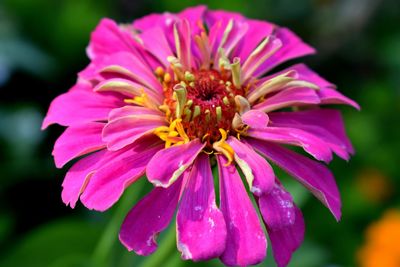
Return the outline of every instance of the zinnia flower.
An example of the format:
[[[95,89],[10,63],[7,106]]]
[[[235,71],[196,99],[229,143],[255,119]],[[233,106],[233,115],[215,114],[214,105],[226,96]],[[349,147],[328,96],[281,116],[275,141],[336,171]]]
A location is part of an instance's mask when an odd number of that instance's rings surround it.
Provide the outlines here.
[[[132,208],[122,225],[119,236],[122,243],[129,249],[141,255],[149,255],[157,249],[156,236],[168,227],[176,211],[177,246],[183,258],[198,261],[219,257],[224,264],[244,266],[260,263],[266,256],[267,240],[259,218],[246,189],[253,194],[270,238],[274,257],[279,266],[285,266],[304,238],[304,224],[302,214],[275,174],[269,161],[281,167],[311,191],[339,220],[341,215],[341,204],[338,189],[331,173],[325,165],[317,161],[330,162],[333,152],[347,161],[353,149],[345,133],[341,116],[337,110],[319,107],[328,104],[346,104],[358,108],[357,104],[339,93],[333,85],[301,63],[275,73],[269,73],[275,66],[294,58],[314,53],[314,49],[304,43],[291,31],[268,22],[248,19],[237,13],[222,11],[209,11],[204,5],[187,9],[178,14],[152,14],[128,24],[118,25],[110,19],[103,19],[92,34],[87,51],[91,64],[79,74],[76,85],[53,101],[42,127],[55,123],[68,127],[55,144],[53,154],[57,168],[73,159],[82,156],[67,173],[63,185],[62,200],[73,208],[78,199],[88,208],[103,211],[112,206],[128,187],[145,174],[155,188]],[[218,165],[219,201],[217,206],[212,165]],[[300,147],[318,161],[287,149],[285,145]],[[245,178],[243,185],[239,169]]]

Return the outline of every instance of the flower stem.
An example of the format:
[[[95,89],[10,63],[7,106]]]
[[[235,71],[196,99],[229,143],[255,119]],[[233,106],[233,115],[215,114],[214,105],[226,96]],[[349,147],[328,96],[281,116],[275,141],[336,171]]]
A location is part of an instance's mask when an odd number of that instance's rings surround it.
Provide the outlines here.
[[[113,247],[118,237],[118,231],[124,217],[133,204],[135,203],[140,194],[145,183],[145,179],[141,179],[125,191],[118,204],[114,212],[112,217],[102,235],[92,255],[92,261],[95,266],[109,266],[110,256]]]

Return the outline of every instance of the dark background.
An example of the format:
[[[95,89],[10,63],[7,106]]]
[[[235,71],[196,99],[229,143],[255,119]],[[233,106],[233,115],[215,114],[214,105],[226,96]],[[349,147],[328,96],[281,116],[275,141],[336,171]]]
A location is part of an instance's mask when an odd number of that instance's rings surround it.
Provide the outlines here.
[[[89,63],[84,51],[91,32],[102,17],[110,17],[119,22],[129,22],[148,13],[168,11],[176,12],[188,6],[201,3],[197,1],[137,1],[129,0],[109,1],[0,0],[0,266],[54,266],[187,266],[195,263],[181,261],[174,245],[173,231],[160,236],[160,250],[151,257],[143,258],[127,252],[117,240],[117,231],[125,213],[138,197],[148,191],[148,185],[138,184],[142,191],[131,188],[125,195],[120,208],[101,213],[87,210],[80,205],[74,210],[64,206],[60,197],[62,180],[67,168],[56,170],[51,156],[52,146],[63,127],[53,126],[44,132],[40,131],[41,122],[52,99],[67,90],[75,83],[76,73]],[[303,210],[306,222],[306,237],[303,246],[294,256],[290,266],[357,266],[357,252],[366,244],[365,232],[370,224],[380,219],[386,211],[399,208],[400,88],[400,2],[396,0],[348,0],[266,1],[212,0],[201,2],[214,9],[226,9],[240,12],[249,17],[271,21],[290,28],[318,50],[318,54],[303,60],[323,76],[337,85],[339,90],[359,103],[362,108],[361,113],[349,107],[339,107],[343,110],[348,133],[356,149],[356,154],[348,163],[335,158],[331,165],[341,191],[343,203],[343,220],[338,224],[325,208],[305,190],[292,181],[283,177],[286,185]],[[216,260],[195,265],[210,266],[221,266]],[[270,252],[267,261],[262,266],[273,266]]]

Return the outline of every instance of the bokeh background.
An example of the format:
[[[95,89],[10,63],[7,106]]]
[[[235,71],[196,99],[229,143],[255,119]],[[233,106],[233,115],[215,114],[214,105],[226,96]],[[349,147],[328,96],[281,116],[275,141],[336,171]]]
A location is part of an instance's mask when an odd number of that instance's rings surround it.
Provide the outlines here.
[[[148,13],[168,11],[176,12],[188,6],[201,3],[196,1],[80,0],[0,0],[0,267],[83,266],[109,267],[142,266],[222,266],[217,260],[199,264],[181,261],[174,245],[174,228],[159,237],[159,250],[151,257],[143,258],[127,252],[117,240],[117,232],[125,213],[150,187],[144,180],[129,189],[118,206],[104,213],[89,211],[80,205],[74,210],[64,206],[60,198],[62,180],[67,168],[57,171],[51,157],[52,145],[63,128],[55,125],[44,132],[40,131],[41,122],[51,100],[71,87],[75,81],[77,73],[89,63],[84,51],[91,32],[102,17],[109,17],[121,22],[129,22]],[[343,205],[343,218],[338,224],[325,208],[304,189],[281,172],[277,172],[303,210],[306,222],[306,236],[304,244],[294,255],[290,266],[365,266],[362,262],[376,262],[375,267],[400,266],[400,252],[390,246],[398,247],[400,224],[397,212],[400,206],[400,176],[400,2],[396,0],[309,0],[302,1],[273,0],[244,1],[236,0],[202,1],[211,8],[238,11],[249,17],[271,21],[290,28],[318,50],[318,54],[303,60],[324,77],[337,84],[340,91],[357,101],[362,107],[361,113],[349,107],[340,107],[343,111],[348,133],[356,149],[356,154],[348,163],[335,158],[331,165],[342,195]],[[373,238],[374,234],[387,241],[397,235],[398,239],[382,246]],[[274,266],[270,252],[267,261],[259,266]]]

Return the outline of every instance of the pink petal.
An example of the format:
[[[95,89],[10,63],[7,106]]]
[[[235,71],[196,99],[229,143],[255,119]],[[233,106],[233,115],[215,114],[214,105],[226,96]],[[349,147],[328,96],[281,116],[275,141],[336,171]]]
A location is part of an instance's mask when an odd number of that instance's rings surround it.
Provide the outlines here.
[[[242,21],[246,19],[239,13],[222,10],[207,10],[207,11],[204,17],[204,20],[209,28],[210,28],[215,24],[220,23],[220,20],[222,23],[226,23],[231,19],[235,21]]]
[[[118,156],[118,160],[114,160],[108,164],[107,163],[96,171],[91,178],[81,198],[82,203],[88,208],[100,211],[104,211],[111,207],[120,197],[127,187],[136,181],[145,173],[146,165],[154,154],[162,148],[162,144],[155,145],[148,142],[142,142],[135,147],[129,149],[125,152]]]
[[[267,114],[259,110],[251,109],[253,110],[250,110],[241,115],[242,122],[247,125],[251,125],[252,128],[262,128],[267,127],[267,126],[269,122],[269,118]]]
[[[192,31],[192,35],[194,35],[199,34],[201,30],[198,24],[203,22],[204,16],[207,11],[207,6],[203,5],[197,5],[199,6],[190,7],[185,9],[178,14],[179,18],[188,20],[190,24]]]
[[[164,67],[167,67],[171,64],[167,60],[168,56],[172,56],[174,54],[171,50],[168,41],[165,36],[165,33],[162,28],[158,27],[154,27],[144,31],[140,34],[140,38],[143,42],[144,47],[148,51],[153,55],[162,63]]]
[[[235,153],[235,160],[241,169],[247,180],[249,184],[250,190],[254,195],[260,196],[265,194],[269,192],[273,187],[275,183],[275,176],[274,172],[272,168],[266,160],[253,150],[250,146],[245,143],[241,142],[233,137],[229,137],[227,143],[234,149]]]
[[[130,116],[151,115],[156,115],[163,116],[163,113],[157,110],[146,108],[147,107],[135,106],[128,105],[123,107],[114,109],[110,111],[108,119],[110,121],[112,121],[119,118]]]
[[[185,19],[183,20],[179,20],[175,23],[174,27],[175,45],[178,59],[182,65],[184,70],[189,70],[189,72],[194,65],[193,63],[192,65],[191,40],[191,30],[189,22]]]
[[[122,148],[134,142],[139,138],[145,135],[151,134],[155,128],[165,125],[165,117],[158,115],[142,114],[144,115],[133,115],[116,118],[113,120],[108,122],[104,128],[102,133],[103,141],[107,143],[108,149],[114,151]]]
[[[208,260],[220,256],[225,249],[226,235],[226,225],[221,211],[217,208],[215,200],[214,183],[208,156],[205,154],[200,154],[195,161],[189,175],[187,184],[183,194],[177,215],[177,236],[178,248],[181,252],[184,259],[191,259],[195,261],[199,261]]]
[[[240,52],[237,56],[241,59],[242,62],[246,62],[245,61],[251,53],[263,39],[272,34],[273,30],[276,28],[276,25],[265,21],[255,20],[245,20],[248,25],[248,29],[240,45]]]
[[[157,153],[150,161],[147,167],[146,173],[148,178],[155,186],[168,187],[190,166],[205,146],[205,144],[202,144],[198,138],[185,144],[173,146],[162,150]]]
[[[63,187],[62,194],[62,199],[65,204],[70,206],[74,208],[78,199],[80,195],[85,189],[90,177],[97,168],[99,163],[106,153],[106,150],[101,150],[90,155],[82,159],[77,162],[70,168],[65,177],[62,186]]]
[[[305,229],[304,220],[301,211],[294,204],[291,195],[287,192],[284,189],[278,182],[271,193],[260,197],[258,201],[261,213],[267,228],[268,234],[270,238],[273,254],[278,266],[279,267],[285,267],[289,262],[293,252],[300,246],[303,240]]]
[[[137,254],[145,256],[154,252],[157,248],[156,238],[160,232],[167,228],[174,214],[179,199],[182,182],[182,179],[180,179],[168,188],[162,188],[158,187],[154,189],[133,207],[126,217],[120,229],[119,238],[123,245],[130,251],[134,250]]]
[[[91,59],[101,56],[107,56],[113,53],[124,51],[131,52],[135,50],[135,42],[131,33],[125,31],[112,20],[106,18],[101,20],[99,24],[96,28],[92,33],[90,43],[87,49],[88,55]]]
[[[348,98],[337,91],[333,89],[329,89],[327,88],[325,89],[319,90],[317,93],[319,97],[321,100],[321,104],[342,104],[349,105],[357,109],[358,110],[360,110],[360,106],[354,101]]]
[[[269,127],[254,129],[252,129],[250,124],[250,128],[248,131],[248,135],[251,137],[267,141],[298,146],[302,147],[303,149],[315,158],[329,163],[332,159],[332,154],[331,150],[328,145],[324,141],[317,137],[305,131],[298,129],[294,128],[278,127]]]
[[[95,69],[87,73],[87,77],[81,74],[84,79],[91,80],[96,79],[98,74],[100,74],[108,79],[113,78],[127,78],[133,81],[142,85],[145,92],[153,91],[153,96],[158,96],[157,93],[162,94],[162,88],[161,84],[157,79],[154,73],[154,70],[149,67],[140,57],[128,52],[119,52],[113,54],[109,56],[100,58],[93,61]],[[158,95],[159,96],[157,100],[162,104],[162,95]],[[93,78],[90,74],[94,75]]]
[[[260,263],[266,257],[267,241],[256,212],[252,204],[242,183],[241,179],[233,165],[225,166],[227,162],[223,155],[217,155],[220,184],[220,207],[225,219],[228,231],[227,234],[226,248],[221,257],[222,262],[227,265],[231,266],[235,265],[242,266],[254,265]]]
[[[59,96],[53,100],[42,125],[42,129],[46,128],[50,125],[56,123],[65,126],[69,126],[76,125],[93,121],[97,121],[106,120],[110,111],[114,108],[122,106],[123,102],[118,98],[111,95],[100,94],[86,90],[73,90]]]
[[[283,45],[277,52],[260,66],[254,74],[254,76],[260,76],[270,70],[274,67],[288,60],[315,53],[315,49],[303,42],[300,38],[287,28],[278,28],[275,34],[276,38],[280,39]]]
[[[294,152],[290,150],[268,142],[263,142],[249,138],[248,142],[257,150],[280,167],[286,171],[311,191],[324,205],[330,209],[336,220],[340,220],[341,214],[341,202],[339,192],[336,183],[332,174],[326,166]]]
[[[264,111],[264,112],[268,112],[280,109],[287,107],[304,105],[311,104],[319,104],[320,100],[315,90],[308,88],[293,88],[289,89],[283,90],[279,92],[272,96],[266,98],[262,103],[257,104],[252,108]]]
[[[97,150],[105,147],[105,143],[102,141],[101,134],[103,128],[105,124],[103,123],[91,122],[87,123],[68,127],[64,132],[57,140],[54,146],[52,154],[54,158],[56,165],[59,168],[63,167],[66,163],[75,158],[80,156]]]
[[[343,120],[340,111],[328,109],[316,109],[312,110],[293,112],[278,112],[269,114],[272,122],[272,126],[296,128],[301,129],[310,133],[325,141],[335,153],[345,159],[349,159],[349,153],[354,153],[354,150],[345,132]]]
[[[244,63],[242,68],[242,72],[243,80],[245,81],[251,78],[256,76],[257,71],[261,68],[264,62],[268,62],[271,57],[275,54],[282,49],[282,41],[274,36],[270,36],[268,42],[262,47],[257,47],[249,56]],[[258,50],[255,54],[252,53]]]

